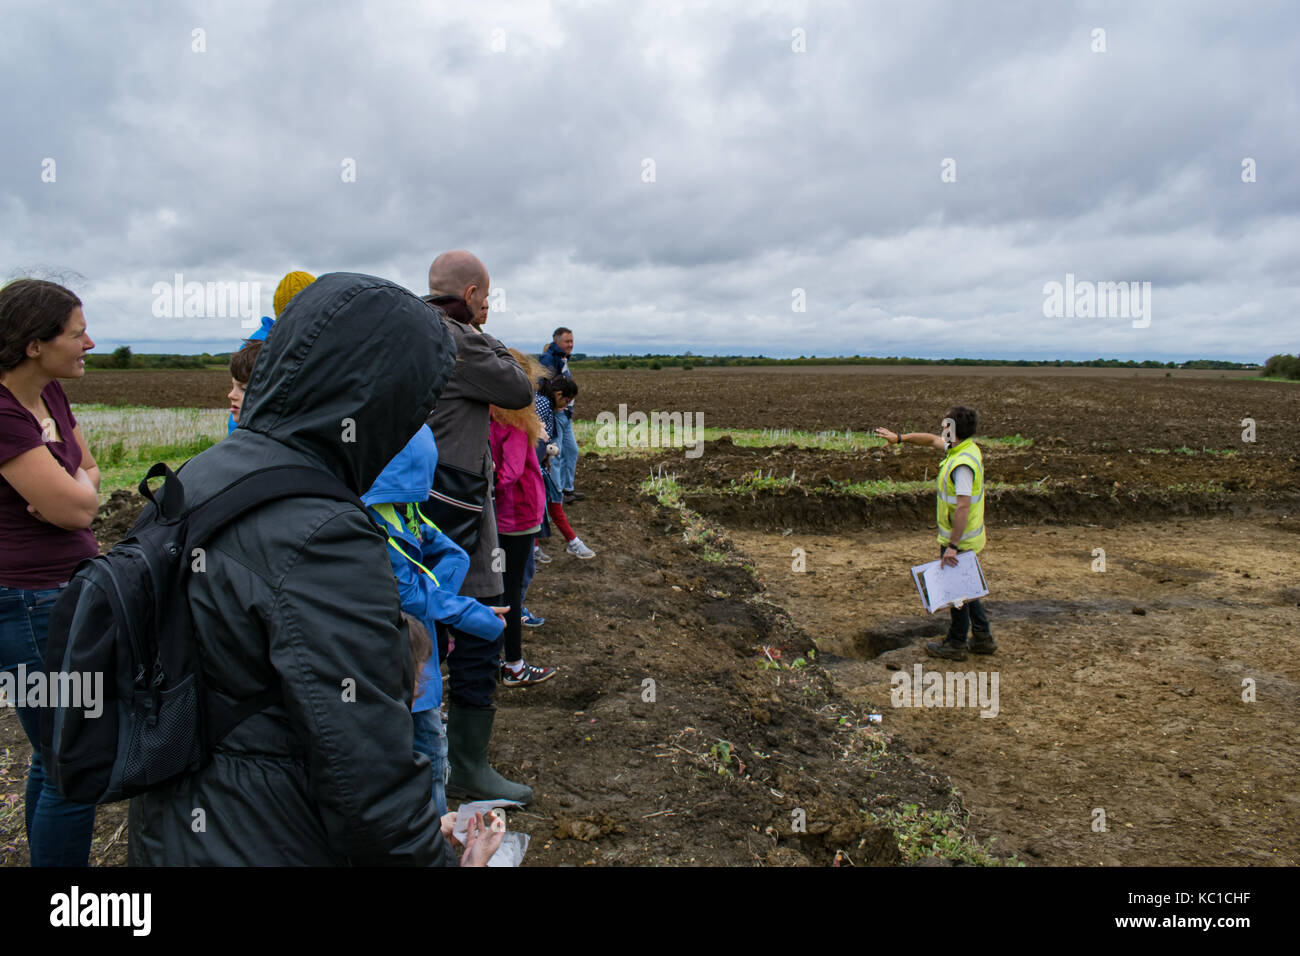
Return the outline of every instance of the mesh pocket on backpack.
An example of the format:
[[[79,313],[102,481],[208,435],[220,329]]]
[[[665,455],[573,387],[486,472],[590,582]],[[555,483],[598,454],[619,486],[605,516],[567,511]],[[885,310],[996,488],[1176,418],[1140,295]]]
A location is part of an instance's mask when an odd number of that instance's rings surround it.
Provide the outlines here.
[[[133,712],[126,745],[121,786],[124,793],[162,783],[195,767],[201,757],[197,691],[194,676],[190,676],[161,693],[156,722],[150,727],[147,714]]]

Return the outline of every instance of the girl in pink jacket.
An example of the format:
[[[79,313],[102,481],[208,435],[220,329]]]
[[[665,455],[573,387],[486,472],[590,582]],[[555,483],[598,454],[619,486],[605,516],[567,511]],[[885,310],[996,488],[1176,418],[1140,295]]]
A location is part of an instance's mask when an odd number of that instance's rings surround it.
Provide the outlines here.
[[[503,580],[504,592],[493,604],[508,607],[504,637],[505,657],[502,667],[502,682],[507,686],[523,686],[540,683],[554,676],[555,668],[533,666],[525,662],[522,655],[521,594],[524,572],[534,536],[540,532],[545,508],[545,489],[534,447],[545,432],[533,403],[522,409],[508,410],[490,405],[490,447],[495,469],[495,505],[499,546],[505,557]],[[538,364],[531,357],[512,349],[511,353],[535,383],[539,376],[531,368]]]

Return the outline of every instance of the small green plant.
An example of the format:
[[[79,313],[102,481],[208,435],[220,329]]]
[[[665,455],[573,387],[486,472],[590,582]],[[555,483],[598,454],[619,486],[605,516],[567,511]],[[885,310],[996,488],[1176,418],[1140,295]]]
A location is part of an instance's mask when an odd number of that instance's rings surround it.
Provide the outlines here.
[[[125,441],[120,438],[97,449],[91,450],[101,468],[119,466],[128,463],[128,456]]]
[[[966,822],[947,810],[922,811],[917,804],[906,804],[899,810],[891,810],[872,814],[874,820],[887,826],[892,830],[905,863],[910,864],[930,856],[955,860],[978,866],[1024,866],[1015,856],[1005,861],[992,855],[992,837],[987,849],[966,835]]]
[[[719,775],[726,776],[745,772],[745,765],[736,753],[730,741],[720,739],[706,752],[702,755],[704,763]],[[732,768],[733,761],[736,765],[736,770]]]

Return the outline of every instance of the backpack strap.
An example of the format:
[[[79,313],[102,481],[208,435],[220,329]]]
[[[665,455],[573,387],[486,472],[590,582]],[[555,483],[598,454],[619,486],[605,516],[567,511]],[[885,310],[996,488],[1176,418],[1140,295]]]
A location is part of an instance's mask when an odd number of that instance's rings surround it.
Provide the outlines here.
[[[218,530],[243,515],[273,501],[291,497],[309,497],[324,498],[352,503],[365,514],[366,509],[360,498],[333,475],[308,466],[286,465],[259,469],[241,477],[224,488],[210,499],[190,512],[188,525],[187,548],[198,546]]]
[[[157,513],[162,520],[169,521],[176,519],[184,510],[185,497],[183,488],[175,473],[163,462],[158,462],[152,466],[138,485],[138,492],[154,505]],[[155,477],[164,477],[164,483],[159,492],[160,500],[150,488],[148,482]]]
[[[210,690],[205,695],[206,720],[202,725],[205,737],[205,750],[211,750],[237,726],[247,718],[256,715],[274,704],[281,702],[283,698],[282,692],[278,687],[240,701],[233,705],[227,703]]]

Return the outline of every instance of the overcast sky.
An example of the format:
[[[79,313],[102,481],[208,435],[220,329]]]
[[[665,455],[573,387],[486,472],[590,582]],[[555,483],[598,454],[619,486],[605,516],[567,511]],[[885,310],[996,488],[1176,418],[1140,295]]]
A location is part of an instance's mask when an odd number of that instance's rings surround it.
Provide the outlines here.
[[[128,343],[137,351],[231,351],[243,333],[239,314],[157,317],[156,284],[259,282],[263,313],[287,270],[372,272],[425,294],[429,261],[442,250],[467,247],[487,263],[496,295],[487,329],[510,344],[536,350],[560,323],[575,329],[578,351],[1175,359],[1215,357],[1249,361],[1300,348],[1300,99],[1300,6],[1294,3],[820,2],[243,3],[4,3],[0,51],[0,275],[69,276],[101,351]],[[1146,317],[1044,315],[1045,284],[1151,283]]]

